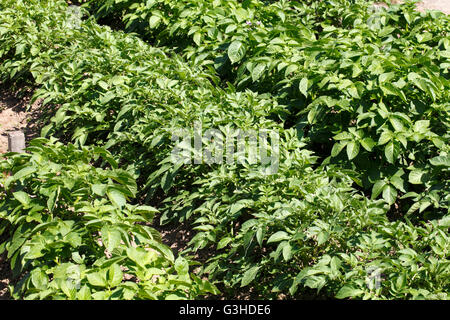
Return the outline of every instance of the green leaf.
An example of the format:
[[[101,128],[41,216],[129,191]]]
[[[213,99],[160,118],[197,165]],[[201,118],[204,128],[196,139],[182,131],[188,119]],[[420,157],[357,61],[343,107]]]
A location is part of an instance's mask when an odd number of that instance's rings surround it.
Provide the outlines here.
[[[360,144],[356,141],[351,141],[347,143],[347,147],[346,148],[348,159],[351,160],[355,158],[358,154],[360,149]]]
[[[397,144],[392,141],[385,147],[385,156],[388,162],[394,164],[396,160],[397,160],[400,153],[400,149],[397,145]]]
[[[319,233],[317,237],[318,243],[319,246],[323,244],[328,240],[330,235],[329,234],[328,232],[324,231],[323,231]]]
[[[27,206],[30,204],[31,200],[30,196],[26,193],[22,191],[18,191],[13,193],[14,198],[19,201],[22,205]]]
[[[18,180],[22,178],[26,177],[37,171],[37,169],[38,168],[29,166],[22,169],[14,174],[13,177],[14,180]]]
[[[232,240],[232,238],[230,237],[224,237],[226,238],[222,238],[217,245],[217,248],[218,250],[223,248],[227,246]]]
[[[271,235],[267,241],[267,244],[278,242],[285,240],[289,240],[290,238],[289,234],[284,231],[279,231],[272,235]]]
[[[321,107],[317,105],[316,105],[312,107],[308,114],[307,119],[310,124],[312,124],[316,123],[317,118],[321,111]]]
[[[78,300],[91,300],[91,292],[88,286],[86,285],[85,285],[78,291],[76,296]]]
[[[376,144],[376,143],[372,138],[368,137],[365,138],[360,141],[360,142],[364,149],[370,152]]]
[[[386,182],[382,180],[377,180],[374,185],[372,189],[372,191],[371,198],[374,199],[378,197],[381,193],[383,189],[386,184]]]
[[[147,251],[143,248],[138,248],[130,247],[132,248],[127,248],[126,252],[128,257],[137,264],[141,266],[141,267],[145,267],[148,264],[153,260],[153,255],[149,252]]]
[[[283,23],[285,22],[286,18],[285,12],[283,10],[279,10],[278,9],[277,14],[280,18]]]
[[[94,272],[96,273],[91,273],[86,276],[89,283],[94,286],[101,287],[107,287],[108,283],[107,283],[105,275],[106,275],[105,272]]]
[[[109,267],[107,274],[108,283],[110,287],[115,287],[119,285],[122,282],[123,278],[123,273],[120,267],[116,262]]]
[[[106,91],[107,90],[109,90],[109,85],[104,81],[102,80],[98,82],[98,85]]]
[[[416,33],[416,35],[415,35],[419,43],[423,43],[429,41],[433,39],[433,37],[432,33],[428,32],[422,32],[420,33]]]
[[[245,272],[241,281],[241,287],[247,286],[249,284],[254,280],[260,268],[260,266],[256,266],[251,268]]]
[[[308,91],[308,79],[306,78],[302,78],[299,84],[299,89],[302,94],[306,97],[308,96],[307,89]]]
[[[384,73],[379,76],[379,82],[381,83],[388,82],[392,82],[389,80],[391,80],[395,77],[395,73],[394,72],[390,72],[388,73]]]
[[[424,183],[423,178],[426,173],[426,171],[415,169],[409,173],[408,179],[409,183],[414,184],[422,184]]]
[[[435,166],[439,166],[450,167],[450,156],[448,155],[444,156],[438,156],[433,158],[429,160],[432,165]]]
[[[231,205],[229,211],[230,209],[229,214],[231,214],[232,215],[240,211],[241,209],[246,207],[247,205],[246,203],[240,202],[236,202]]]
[[[339,270],[341,266],[342,262],[341,261],[338,257],[334,257],[331,259],[330,266],[333,272],[339,272]]]
[[[34,286],[38,289],[46,289],[48,284],[48,278],[44,271],[43,271],[40,269],[34,269],[31,273],[31,280]]]
[[[137,214],[141,215],[149,222],[151,222],[153,220],[155,213],[156,213],[160,212],[155,208],[151,206],[143,205],[144,206],[139,206],[134,209],[134,213]]]
[[[442,218],[443,219],[438,220],[438,224],[441,226],[448,228],[450,228],[450,216],[446,216]]]
[[[111,91],[108,91],[106,94],[101,96],[99,100],[99,101],[101,104],[105,104],[109,102],[116,97],[116,96],[115,92]]]
[[[378,145],[383,145],[392,140],[392,132],[388,130],[384,130],[386,131],[383,131],[379,138]]]
[[[346,145],[345,143],[338,142],[334,144],[332,149],[331,151],[331,155],[332,157],[336,157],[342,150]]]
[[[101,229],[101,233],[102,241],[106,248],[110,253],[117,247],[119,246],[122,238],[121,237],[121,233],[120,231],[115,229],[111,226],[105,226]]]
[[[176,271],[179,275],[187,275],[189,272],[189,265],[186,259],[182,257],[179,257],[175,260],[174,267]]]
[[[233,41],[230,45],[228,49],[228,55],[231,62],[234,63],[239,62],[245,55],[246,51],[243,43],[239,41]]]
[[[201,34],[200,32],[196,32],[193,37],[193,40],[196,45],[199,46],[201,45]]]
[[[406,273],[404,272],[399,276],[398,277],[396,281],[396,286],[398,291],[399,290],[403,289],[406,285],[407,281],[406,280]]]
[[[152,248],[160,252],[165,258],[171,262],[174,262],[175,259],[172,250],[168,246],[164,244],[157,241],[151,240],[148,241],[148,242],[151,248]]]
[[[403,120],[398,117],[392,116],[388,118],[391,124],[395,130],[396,131],[403,131],[404,129]]]
[[[108,186],[103,184],[93,184],[91,187],[93,194],[95,194],[103,197],[105,194]]]
[[[161,187],[166,194],[170,189],[172,187],[174,175],[172,172],[168,171],[166,171],[161,180]]]
[[[283,258],[285,261],[289,261],[292,257],[292,247],[287,241],[283,247],[282,252]]]
[[[58,190],[54,190],[50,195],[47,201],[47,207],[50,213],[51,212],[52,212],[54,208],[56,200],[57,195],[59,194],[59,188],[58,186]]]
[[[266,64],[264,63],[259,63],[253,68],[252,73],[252,78],[253,82],[256,82],[261,76],[263,74],[266,67]]]
[[[237,28],[238,27],[234,24],[230,24],[230,26],[229,24],[225,30],[226,35],[227,34],[232,32],[236,30]]]
[[[414,123],[414,132],[422,133],[426,133],[429,129],[430,121],[428,120],[419,120]]]
[[[260,247],[262,247],[263,239],[264,235],[264,231],[262,227],[259,227],[257,230],[256,235],[256,239]]]
[[[159,26],[161,19],[159,16],[153,15],[152,15],[149,20],[149,25],[151,29],[157,28]]]
[[[403,191],[401,192],[405,192],[404,185],[404,180],[399,176],[392,176],[390,179],[390,183],[397,189]]]
[[[383,199],[390,205],[392,205],[395,201],[397,197],[397,190],[391,185],[386,185],[383,189]]]
[[[126,204],[126,199],[122,192],[121,193],[118,189],[111,187],[109,189],[108,187],[107,195],[110,200],[116,207],[121,208]]]

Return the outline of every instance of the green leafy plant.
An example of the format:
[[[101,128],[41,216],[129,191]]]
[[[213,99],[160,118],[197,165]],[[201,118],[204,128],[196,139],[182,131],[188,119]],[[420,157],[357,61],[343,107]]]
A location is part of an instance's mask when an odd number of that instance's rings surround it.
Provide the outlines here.
[[[33,140],[28,149],[32,154],[6,154],[7,159],[0,162],[1,171],[12,173],[4,177],[1,183],[4,187],[0,197],[0,222],[1,230],[11,235],[1,246],[1,251],[6,250],[16,277],[20,276],[20,280],[10,288],[13,298],[40,299],[191,299],[206,293],[217,293],[217,288],[189,272],[191,262],[182,257],[175,258],[170,248],[160,242],[161,238],[156,230],[148,226],[157,210],[149,206],[132,205],[128,201],[136,194],[136,184],[132,175],[120,169],[106,150],[97,147],[77,149],[73,144],[65,146],[53,139],[49,141],[41,138]],[[110,168],[102,170],[92,164],[106,162]]]
[[[432,190],[436,201],[429,202],[438,212],[446,207],[442,187],[438,181],[448,180],[448,171],[434,171],[422,176],[421,183],[411,183],[409,179],[395,174],[401,168],[407,176],[414,169],[424,171],[431,158],[447,155],[448,134],[448,115],[449,17],[437,11],[417,13],[413,1],[376,10],[370,1],[275,1],[269,4],[263,1],[163,1],[116,1],[88,2],[87,7],[101,17],[121,17],[129,30],[139,32],[145,39],[173,47],[196,64],[204,66],[221,76],[223,84],[230,81],[240,89],[249,88],[258,92],[271,92],[290,114],[281,116],[286,125],[301,124],[311,139],[311,148],[325,158],[325,163],[338,163],[342,166],[355,169],[362,174],[363,187],[375,196],[380,195],[388,204],[402,207],[402,214],[413,214],[419,207],[410,201],[409,191],[428,199]],[[393,176],[398,183],[387,183],[383,193],[379,190],[382,180],[392,181]],[[345,156],[339,153],[345,148]]]

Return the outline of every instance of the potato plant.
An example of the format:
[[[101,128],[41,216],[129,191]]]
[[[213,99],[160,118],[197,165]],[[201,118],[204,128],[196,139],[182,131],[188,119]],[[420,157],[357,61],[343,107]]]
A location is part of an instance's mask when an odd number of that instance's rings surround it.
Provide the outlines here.
[[[325,163],[336,163],[343,167],[355,169],[361,174],[361,186],[375,198],[381,197],[390,205],[395,205],[402,215],[420,214],[430,207],[440,212],[445,208],[445,187],[440,181],[448,179],[448,169],[442,170],[442,165],[448,167],[448,135],[449,89],[448,76],[450,44],[448,34],[450,18],[438,11],[422,13],[415,12],[413,3],[392,6],[388,9],[375,9],[370,1],[337,0],[333,1],[219,1],[190,0],[178,1],[133,1],[106,0],[89,2],[88,7],[100,17],[121,16],[127,30],[137,32],[149,41],[171,46],[194,63],[208,68],[221,77],[223,83],[231,82],[239,89],[249,88],[257,92],[270,92],[287,112],[280,117],[287,126],[300,126],[311,139],[310,147],[323,157]]]

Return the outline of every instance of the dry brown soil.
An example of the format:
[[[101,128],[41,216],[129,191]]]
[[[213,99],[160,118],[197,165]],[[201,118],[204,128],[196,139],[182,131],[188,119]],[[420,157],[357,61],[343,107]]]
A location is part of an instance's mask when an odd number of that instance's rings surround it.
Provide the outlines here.
[[[24,92],[12,92],[3,86],[0,86],[0,154],[7,152],[8,146],[8,132],[19,130],[23,131],[25,134],[26,141],[30,141],[33,138],[39,135],[39,129],[37,125],[37,118],[39,120],[41,101],[39,100],[30,105],[30,101],[32,94],[32,89],[29,89]]]

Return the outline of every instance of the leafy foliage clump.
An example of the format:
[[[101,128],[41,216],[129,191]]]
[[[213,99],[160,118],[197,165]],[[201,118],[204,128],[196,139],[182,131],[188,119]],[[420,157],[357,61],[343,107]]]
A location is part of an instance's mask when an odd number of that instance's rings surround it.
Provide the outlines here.
[[[237,288],[252,286],[256,295],[274,299],[280,293],[299,298],[312,292],[326,297],[376,299],[448,299],[450,265],[448,261],[449,234],[448,201],[448,40],[446,36],[448,18],[438,13],[414,13],[410,4],[368,14],[366,1],[263,2],[259,1],[207,1],[96,1],[105,17],[120,18],[145,39],[178,49],[152,47],[137,37],[99,25],[88,15],[74,27],[65,1],[0,1],[0,76],[3,81],[26,79],[38,87],[33,99],[42,99],[51,117],[41,134],[51,140],[34,140],[29,154],[11,155],[1,163],[3,171],[14,174],[3,181],[1,222],[13,236],[4,245],[14,268],[26,276],[14,291],[16,298],[192,298],[217,291],[211,281],[231,296]],[[171,138],[176,128],[191,128],[195,121],[205,130],[218,128],[223,134],[235,129],[279,132],[279,165],[276,174],[266,175],[260,166],[249,163],[195,164],[173,163],[171,153],[176,144]],[[187,222],[196,233],[185,254],[208,248],[212,253],[198,275],[190,274],[187,257],[175,259],[169,249],[158,242],[158,235],[149,225],[156,207],[161,214],[161,223]],[[69,287],[59,281],[75,268],[83,275],[80,286]],[[119,279],[122,271],[142,281],[136,283]],[[31,255],[29,241],[38,244]],[[53,136],[72,144],[55,143]],[[427,27],[430,36],[417,32]]]
[[[157,211],[154,207],[130,204],[128,200],[135,196],[137,188],[134,178],[130,173],[118,168],[110,153],[99,147],[77,149],[72,143],[66,146],[56,140],[34,139],[29,148],[30,154],[5,154],[9,158],[0,162],[1,171],[11,173],[2,178],[3,189],[0,195],[0,229],[11,236],[1,245],[1,251],[6,250],[16,277],[20,275],[21,279],[12,289],[13,298],[39,299],[192,299],[202,294],[217,293],[217,288],[189,272],[189,261],[182,257],[175,259],[171,249],[162,243],[159,233],[148,225]],[[93,164],[107,163],[108,168],[103,169]]]
[[[412,2],[376,9],[371,1],[360,0],[308,1],[242,1],[232,0],[198,1],[186,0],[173,2],[166,0],[144,1],[105,0],[88,2],[88,8],[101,18],[122,19],[127,31],[139,32],[147,40],[174,48],[193,63],[204,67],[221,77],[223,83],[231,82],[239,89],[249,88],[257,92],[270,92],[286,112],[279,116],[286,126],[300,126],[311,141],[310,147],[324,158],[324,163],[334,163],[346,168],[355,169],[361,176],[360,186],[371,193],[372,198],[382,197],[389,205],[396,204],[404,215],[419,214],[432,207],[442,215],[447,207],[448,175],[449,90],[450,42],[448,36],[450,18],[442,12],[434,11],[419,13]]]

